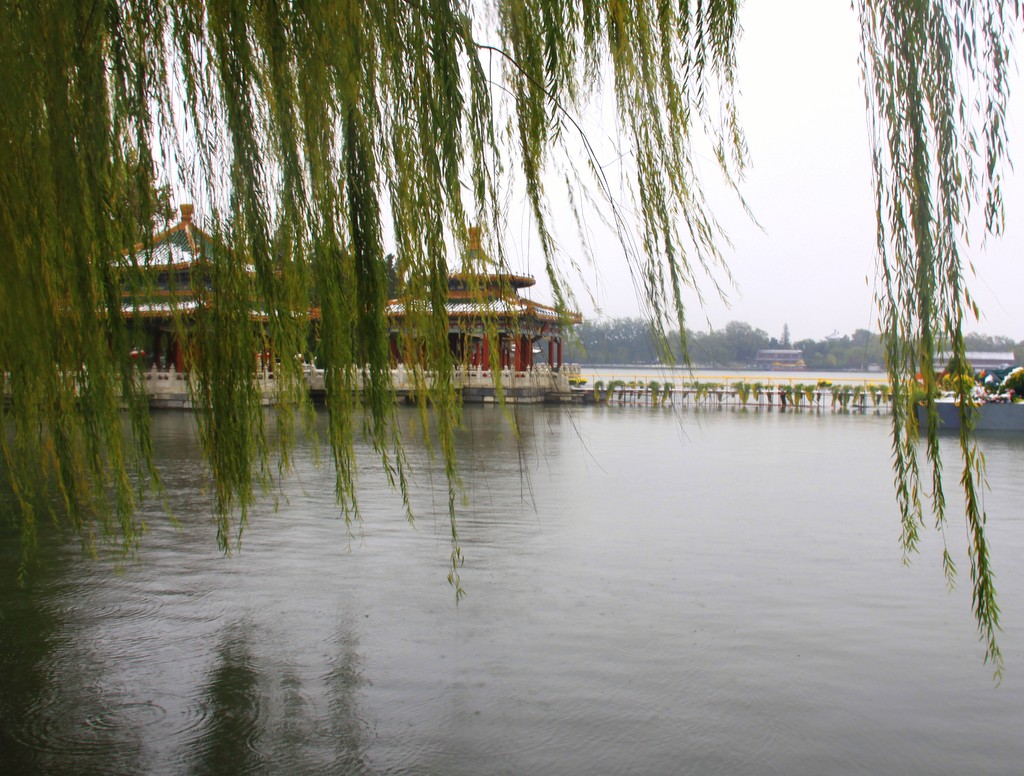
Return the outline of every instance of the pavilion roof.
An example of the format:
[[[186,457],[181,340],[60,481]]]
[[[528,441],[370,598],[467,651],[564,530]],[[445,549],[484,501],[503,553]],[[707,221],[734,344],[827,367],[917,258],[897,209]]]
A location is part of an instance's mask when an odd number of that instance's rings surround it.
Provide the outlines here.
[[[488,298],[482,299],[460,298],[449,299],[445,306],[446,313],[451,317],[461,318],[474,317],[485,317],[534,318],[546,322],[559,322],[565,319],[555,308],[525,299],[516,298]],[[401,300],[393,300],[387,305],[386,312],[391,318],[403,318],[407,312],[407,303]],[[579,322],[580,315],[569,313],[569,322]],[[412,303],[419,306],[422,311],[428,309],[428,302]]]
[[[214,243],[213,237],[198,226],[194,221],[194,207],[189,204],[182,204],[180,208],[181,217],[178,223],[153,236],[152,241],[148,244],[140,243],[123,256],[126,261],[133,255],[142,266],[150,268],[187,268],[202,258],[211,255]]]

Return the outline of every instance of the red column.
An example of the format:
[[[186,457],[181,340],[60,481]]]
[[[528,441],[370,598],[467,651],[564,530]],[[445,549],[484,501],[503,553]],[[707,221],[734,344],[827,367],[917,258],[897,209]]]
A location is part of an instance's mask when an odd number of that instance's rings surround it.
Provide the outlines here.
[[[181,342],[176,337],[172,346],[172,351],[174,355],[174,362],[176,371],[180,373],[184,371],[183,347]]]
[[[557,365],[560,369],[562,365],[562,342],[560,338],[558,338],[557,343]]]
[[[163,332],[158,329],[153,340],[153,358],[152,363],[159,367],[162,353],[162,346]]]

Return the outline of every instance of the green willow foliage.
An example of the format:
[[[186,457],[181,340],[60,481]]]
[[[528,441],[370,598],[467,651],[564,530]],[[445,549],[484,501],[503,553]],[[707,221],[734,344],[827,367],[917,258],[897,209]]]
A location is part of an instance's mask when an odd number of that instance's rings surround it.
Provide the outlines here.
[[[968,315],[979,316],[966,286],[969,264],[965,256],[972,205],[983,203],[985,230],[998,235],[1004,226],[999,184],[1007,147],[1006,122],[1011,39],[1021,15],[1020,3],[916,0],[897,3],[859,0],[863,76],[870,106],[881,291],[878,295],[890,378],[894,391],[892,444],[897,498],[903,518],[902,542],[906,553],[915,551],[924,517],[921,492],[929,492],[937,530],[944,531],[946,522],[937,414],[932,400],[938,388],[934,354],[948,348],[954,373],[969,371],[962,325]],[[961,424],[959,440],[974,612],[986,650],[998,676],[1003,665],[996,639],[999,616],[985,532],[986,517],[983,504],[984,460],[974,441],[970,422],[972,381],[959,380],[957,386]],[[919,434],[914,385],[919,374],[927,399],[926,455],[931,469],[930,484],[923,484],[917,456]],[[946,549],[942,560],[950,584],[956,575],[954,561]]]
[[[186,356],[201,435],[212,474],[219,542],[230,549],[258,487],[272,487],[276,462],[287,468],[293,427],[308,417],[299,355],[326,368],[329,440],[345,515],[357,515],[355,438],[367,438],[404,495],[407,469],[394,417],[385,302],[389,285],[400,277],[407,313],[406,352],[413,352],[425,429],[435,435],[447,469],[452,516],[458,489],[453,442],[460,415],[447,342],[447,256],[464,252],[468,223],[485,224],[496,266],[502,268],[503,203],[515,181],[524,187],[558,305],[565,310],[573,299],[563,280],[544,189],[556,152],[568,152],[565,182],[579,223],[589,201],[603,196],[657,334],[670,314],[685,331],[684,290],[729,277],[719,247],[727,242],[706,200],[695,160],[711,148],[720,173],[734,189],[748,159],[734,104],[739,3],[727,0],[494,0],[477,3],[442,0],[5,0],[0,7],[0,256],[0,368],[5,386],[3,451],[26,550],[35,543],[40,508],[67,519],[86,536],[115,536],[127,552],[138,546],[135,499],[157,477],[151,463],[146,404],[134,362],[129,310],[145,303],[144,287],[125,306],[126,270],[143,262],[162,186],[185,194],[214,238],[204,275],[191,289],[200,304],[177,322],[195,344]],[[920,370],[930,387],[932,355],[947,342],[960,354],[966,295],[960,250],[970,205],[984,189],[989,225],[999,224],[998,171],[1003,158],[1008,24],[1000,1],[858,0],[863,42],[862,66],[874,129],[883,307],[895,384]],[[963,438],[976,613],[993,661],[998,623],[979,502],[980,460],[967,435]],[[909,552],[922,517],[910,398],[903,390],[893,426],[897,486]],[[609,181],[576,117],[609,89],[629,161],[623,183]],[[253,354],[270,348],[278,354],[278,412],[270,429],[253,378]],[[934,511],[944,520],[935,423],[928,423]],[[460,555],[453,516],[452,581],[457,586]],[[393,244],[394,263],[385,261],[385,233]]]

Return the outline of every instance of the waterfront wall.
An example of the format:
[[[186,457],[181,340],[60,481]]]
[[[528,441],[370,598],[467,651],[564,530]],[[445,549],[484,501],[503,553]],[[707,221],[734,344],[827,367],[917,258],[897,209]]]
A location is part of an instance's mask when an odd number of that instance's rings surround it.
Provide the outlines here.
[[[499,375],[505,401],[509,403],[550,403],[583,401],[582,394],[571,389],[570,378],[579,376],[578,367],[566,366],[555,370],[545,365],[539,365],[524,371],[505,369]],[[189,378],[187,373],[177,371],[173,368],[166,370],[151,369],[142,376],[151,407],[161,409],[192,409],[193,405],[189,389]],[[453,384],[462,394],[463,401],[469,403],[493,403],[499,401],[491,371],[460,368],[453,373]],[[432,381],[430,373],[417,374],[400,366],[392,371],[392,379],[397,401],[411,402],[416,400],[417,394],[430,388]],[[314,402],[322,401],[326,390],[324,370],[308,365],[303,370],[309,393]],[[271,406],[275,402],[276,384],[273,372],[261,369],[254,377],[260,389],[264,405]]]

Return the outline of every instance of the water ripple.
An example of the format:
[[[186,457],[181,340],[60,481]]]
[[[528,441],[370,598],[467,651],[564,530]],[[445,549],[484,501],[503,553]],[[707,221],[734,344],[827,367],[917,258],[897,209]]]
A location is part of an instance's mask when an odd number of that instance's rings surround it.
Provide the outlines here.
[[[24,711],[17,726],[10,732],[16,742],[31,750],[51,755],[70,756],[84,760],[110,756],[111,752],[131,747],[143,736],[148,744],[157,743],[166,744],[189,739],[205,725],[209,711],[207,707],[161,691],[158,699],[105,699],[96,695],[91,702],[78,698],[71,702],[61,694],[55,693],[39,700]]]

